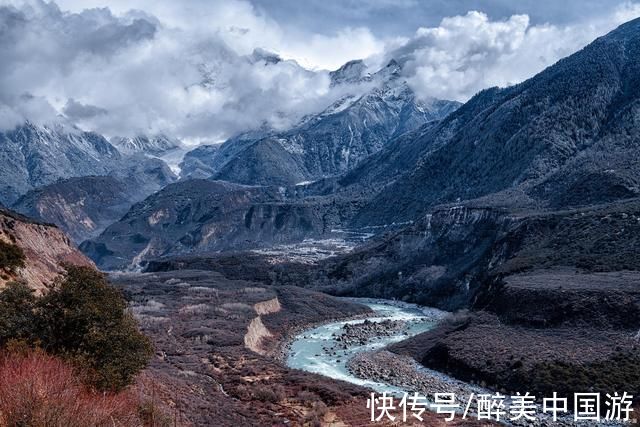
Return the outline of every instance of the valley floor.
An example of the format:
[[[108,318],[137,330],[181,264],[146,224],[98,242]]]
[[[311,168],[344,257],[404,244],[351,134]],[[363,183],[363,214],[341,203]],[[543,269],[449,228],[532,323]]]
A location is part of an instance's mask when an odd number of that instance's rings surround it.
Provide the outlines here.
[[[234,262],[216,263],[226,274],[205,270],[177,270],[161,272],[111,275],[112,282],[124,290],[145,333],[154,339],[157,355],[143,377],[145,387],[165,405],[165,412],[179,425],[368,425],[370,414],[365,404],[371,389],[284,366],[283,346],[297,334],[313,326],[374,315],[369,307],[297,286],[271,285],[259,275],[239,274]],[[498,390],[503,393],[528,392],[543,397],[555,391],[570,397],[575,391],[626,392],[638,396],[640,354],[637,333],[638,276],[635,272],[581,273],[564,267],[511,275],[486,289],[478,298],[472,310],[453,313],[434,328],[391,345],[383,351],[360,353],[346,364],[350,373],[368,382],[379,381],[399,387],[419,389],[422,393],[457,391]],[[381,330],[349,330],[338,344],[367,343],[369,334],[378,337],[401,333],[402,326],[391,321]],[[425,425],[441,425],[443,419],[430,412]]]
[[[184,270],[162,273],[128,274],[111,275],[111,281],[125,292],[144,332],[153,338],[157,353],[140,380],[148,395],[163,407],[163,416],[169,425],[214,425],[218,426],[303,425],[351,426],[368,425],[371,415],[365,403],[370,391],[359,386],[298,370],[286,368],[277,357],[286,338],[301,328],[328,321],[370,314],[370,308],[299,287],[273,287],[242,280],[231,280],[211,271]],[[429,412],[425,425],[445,425],[442,420]]]

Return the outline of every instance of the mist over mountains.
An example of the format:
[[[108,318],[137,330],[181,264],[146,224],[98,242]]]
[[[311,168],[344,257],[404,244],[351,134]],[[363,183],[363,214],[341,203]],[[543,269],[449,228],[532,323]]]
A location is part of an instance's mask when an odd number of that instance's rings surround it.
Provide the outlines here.
[[[106,139],[94,133],[26,125],[5,134],[4,154],[12,168],[5,168],[4,203],[24,213],[61,225],[78,241],[96,237],[96,242],[82,246],[123,259],[120,269],[153,257],[204,251],[258,247],[331,235],[333,230],[386,226],[419,219],[439,204],[479,199],[481,204],[509,209],[556,209],[606,203],[638,196],[636,133],[637,74],[638,20],[632,21],[525,82],[505,89],[492,88],[482,91],[462,106],[454,102],[417,98],[403,76],[401,64],[393,60],[372,74],[362,61],[351,61],[330,74],[333,88],[344,86],[345,95],[318,113],[305,116],[285,132],[267,126],[239,134],[220,145],[203,145],[188,152],[180,141],[161,135]],[[209,192],[200,185],[188,186],[192,177],[241,184],[241,187],[220,186],[214,193],[229,191],[244,199],[235,219],[223,216],[200,219],[210,207],[196,205]],[[169,152],[185,153],[181,164],[172,164],[183,184],[144,202],[145,210],[128,208],[176,179],[162,158]],[[253,230],[251,216],[260,211],[276,224],[269,232]],[[167,222],[151,220],[167,209],[203,211],[199,218],[178,213]],[[244,238],[205,231],[204,223],[243,231]],[[99,189],[97,178],[64,181],[69,178],[86,176],[110,177],[109,185]],[[276,57],[257,52],[253,59],[269,65],[280,61]],[[143,230],[130,219],[142,214],[153,229]],[[193,193],[185,206],[175,195],[178,187]],[[267,186],[259,199],[251,195],[255,190],[244,186]],[[98,223],[80,228],[73,223]],[[286,215],[296,219],[285,227]],[[107,234],[98,238],[97,234],[109,226]]]
[[[355,61],[332,73],[334,86],[347,85],[340,89],[346,95],[319,113],[306,116],[286,133],[270,128],[248,131],[230,139],[220,146],[202,146],[188,151],[180,141],[161,135],[126,137],[113,137],[110,142],[100,135],[62,126],[39,126],[29,123],[5,134],[9,143],[1,148],[14,169],[5,169],[7,177],[3,190],[7,194],[4,203],[25,214],[58,224],[79,242],[97,234],[124,215],[130,206],[175,180],[172,170],[178,172],[182,180],[193,178],[208,178],[248,185],[293,186],[303,184],[319,179],[332,178],[357,166],[361,160],[380,150],[397,136],[413,130],[426,123],[436,122],[458,107],[459,103],[434,99],[419,100],[401,75],[401,66],[393,60],[376,73],[368,74],[361,61]],[[344,219],[340,214],[340,220],[314,230],[314,236],[341,225]],[[288,241],[310,234],[294,232],[291,237],[281,233],[277,240]],[[223,237],[214,247],[223,248],[228,246]],[[283,203],[282,197],[272,197],[270,203]],[[357,63],[357,73],[351,68]]]
[[[547,1],[509,3],[479,0],[480,9],[428,18],[421,28],[397,30],[398,16],[414,11],[458,10],[462,6],[437,2],[264,2],[260,0],[140,1],[136,11],[124,0],[37,0],[13,0],[0,5],[0,259],[0,372],[13,360],[12,348],[63,359],[72,364],[85,361],[76,331],[99,340],[91,351],[128,361],[131,332],[140,327],[147,355],[137,360],[120,395],[106,385],[100,401],[121,397],[139,425],[166,421],[178,425],[365,425],[372,391],[487,393],[573,396],[584,392],[629,393],[630,406],[640,405],[640,3],[615,1],[606,8],[590,1],[553,5]],[[50,353],[48,337],[59,337],[79,353]],[[116,315],[129,327],[100,337]],[[442,425],[442,414],[426,411],[424,425]],[[287,21],[300,8],[315,19]],[[562,425],[577,426],[569,403]],[[123,366],[107,364],[104,372],[117,377]],[[11,411],[0,398],[0,425]],[[45,407],[59,398],[36,392]],[[539,414],[539,425],[557,425],[548,415]],[[348,17],[354,26],[333,28]],[[98,288],[115,298],[103,299]]]

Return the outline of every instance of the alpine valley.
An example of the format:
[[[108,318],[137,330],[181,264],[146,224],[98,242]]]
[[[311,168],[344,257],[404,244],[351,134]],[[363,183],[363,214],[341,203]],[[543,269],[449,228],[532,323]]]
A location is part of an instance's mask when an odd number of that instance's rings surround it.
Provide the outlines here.
[[[370,415],[365,404],[371,390],[440,391],[523,393],[572,396],[576,392],[629,393],[637,409],[640,393],[640,20],[635,18],[519,84],[483,89],[464,103],[421,96],[408,76],[411,61],[399,56],[372,70],[365,60],[352,60],[326,75],[333,98],[302,117],[245,129],[225,140],[191,145],[168,134],[137,133],[107,137],[72,124],[69,117],[49,125],[26,121],[0,134],[0,243],[19,247],[28,256],[20,268],[0,268],[0,287],[12,281],[25,281],[40,294],[55,286],[57,276],[68,263],[99,268],[126,297],[132,313],[155,346],[155,354],[143,374],[154,381],[154,394],[178,425],[356,425]],[[330,325],[332,348],[319,345],[311,360],[330,360],[326,371],[300,369],[299,341],[313,346],[322,326]],[[268,68],[283,61],[279,56],[258,49],[244,59]],[[426,412],[426,425],[445,425],[440,414]],[[559,424],[543,417],[538,425],[576,425],[570,415]]]

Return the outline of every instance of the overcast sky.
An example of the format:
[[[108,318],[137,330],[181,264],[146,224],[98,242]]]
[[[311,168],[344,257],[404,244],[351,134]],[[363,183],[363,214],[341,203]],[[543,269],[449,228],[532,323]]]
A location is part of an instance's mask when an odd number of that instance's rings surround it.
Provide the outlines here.
[[[101,132],[108,136],[163,132],[194,143],[218,141],[240,131],[261,125],[286,126],[303,114],[319,111],[343,93],[330,87],[326,70],[335,69],[348,60],[362,58],[374,70],[392,58],[403,60],[405,78],[419,96],[464,101],[484,87],[509,85],[522,81],[626,21],[640,16],[640,1],[553,0],[193,0],[0,0],[0,128],[10,128],[26,120],[45,123],[63,118],[84,128]],[[256,48],[274,52],[288,60],[273,65],[252,54]]]

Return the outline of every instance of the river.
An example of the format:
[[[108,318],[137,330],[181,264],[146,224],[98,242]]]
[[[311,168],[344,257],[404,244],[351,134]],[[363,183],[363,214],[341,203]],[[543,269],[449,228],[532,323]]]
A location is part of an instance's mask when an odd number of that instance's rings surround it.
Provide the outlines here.
[[[307,330],[297,335],[291,344],[287,359],[287,366],[368,387],[378,392],[384,392],[400,393],[407,391],[393,385],[361,378],[352,375],[347,368],[347,362],[358,353],[379,349],[392,343],[400,341],[433,328],[447,313],[433,308],[386,300],[354,298],[350,300],[370,307],[375,312],[368,318],[368,322],[381,322],[387,320],[404,321],[407,327],[393,332],[388,336],[376,337],[363,344],[350,345],[347,349],[341,349],[335,336],[342,334],[344,324],[362,324],[364,320],[356,320],[333,322]]]
[[[437,309],[386,300],[349,298],[349,300],[366,305],[373,310],[371,317],[366,318],[370,322],[382,322],[389,320],[405,322],[406,327],[391,331],[389,335],[375,337],[364,343],[350,344],[344,350],[337,337],[343,334],[345,324],[355,325],[364,323],[365,319],[334,322],[306,330],[293,338],[286,362],[287,366],[367,387],[379,393],[385,392],[397,395],[417,391],[392,384],[359,377],[352,374],[347,367],[350,360],[356,355],[380,349],[388,345],[405,339],[433,328],[447,313]],[[495,391],[460,381],[438,372],[419,365],[413,361],[414,369],[424,378],[428,378],[427,389],[421,391],[425,394],[433,392],[455,392],[457,397],[484,394],[494,395]],[[527,425],[546,426],[577,426],[584,427],[592,425],[588,422],[574,422],[570,412],[553,422],[548,414],[543,414],[538,403],[536,422],[517,421],[501,421],[501,424],[518,427]],[[599,426],[621,426],[623,423],[612,421],[601,421]],[[507,398],[504,403],[511,404],[511,399]]]

